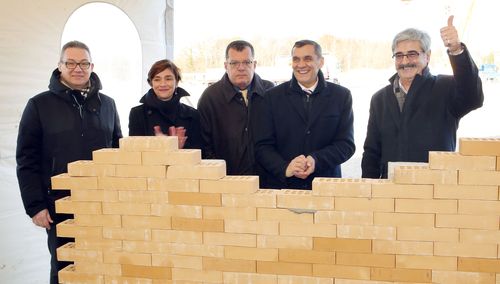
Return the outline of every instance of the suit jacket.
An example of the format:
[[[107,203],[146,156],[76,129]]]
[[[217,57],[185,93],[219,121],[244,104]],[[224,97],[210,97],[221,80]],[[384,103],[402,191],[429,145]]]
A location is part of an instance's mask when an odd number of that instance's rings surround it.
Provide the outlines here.
[[[346,161],[353,155],[354,151],[352,98],[349,90],[339,85],[325,81],[323,74],[319,71],[319,82],[314,92],[309,112],[306,111],[305,102],[306,94],[299,86],[295,77],[288,81],[267,91],[263,102],[257,105],[256,118],[254,125],[254,131],[256,158],[263,170],[259,175],[261,180],[261,186],[265,188],[284,188],[311,189],[313,177],[341,177],[341,171],[340,164]],[[306,180],[294,177],[286,178],[285,173],[286,169],[291,160],[299,155],[312,156],[315,160],[315,171]]]

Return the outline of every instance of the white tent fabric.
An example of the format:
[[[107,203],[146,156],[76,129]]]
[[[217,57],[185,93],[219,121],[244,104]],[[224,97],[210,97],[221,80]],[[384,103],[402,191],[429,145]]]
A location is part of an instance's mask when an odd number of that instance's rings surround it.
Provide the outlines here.
[[[15,152],[18,123],[27,100],[31,97],[47,89],[50,74],[57,65],[63,31],[70,16],[80,7],[96,1],[74,0],[69,1],[51,0],[2,0],[0,6],[0,170],[0,283],[47,283],[49,271],[49,256],[46,245],[46,234],[44,230],[33,225],[30,219],[24,212],[15,175]],[[135,27],[140,38],[142,78],[146,78],[151,63],[162,58],[173,58],[173,0],[109,0],[98,2],[114,5],[128,16]],[[146,91],[145,79],[139,88]],[[127,125],[122,123],[122,130],[126,135]],[[141,94],[135,94],[137,102]],[[88,21],[96,20],[89,17]],[[113,97],[113,93],[106,93]]]

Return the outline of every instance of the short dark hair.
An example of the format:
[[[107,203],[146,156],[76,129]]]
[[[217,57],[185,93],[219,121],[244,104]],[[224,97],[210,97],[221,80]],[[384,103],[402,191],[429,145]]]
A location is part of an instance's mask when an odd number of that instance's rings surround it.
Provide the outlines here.
[[[225,58],[228,59],[229,57],[229,51],[230,49],[234,49],[238,51],[241,51],[247,47],[249,47],[250,48],[252,57],[254,57],[254,47],[249,42],[242,40],[235,40],[237,41],[232,41],[227,47],[225,53]]]
[[[64,52],[69,48],[78,48],[86,50],[91,58],[91,53],[89,48],[85,43],[75,40],[71,41],[70,41],[63,45],[60,55],[60,61],[62,62]]]
[[[152,65],[148,73],[148,76],[147,81],[149,85],[151,85],[152,79],[159,73],[167,69],[170,69],[174,75],[175,78],[177,82],[181,81],[181,77],[180,70],[173,62],[167,59],[163,59],[156,62]]]
[[[296,41],[292,48],[292,56],[293,54],[293,49],[302,47],[306,45],[312,45],[314,48],[316,54],[320,59],[322,56],[322,49],[320,45],[316,42],[312,40],[306,40],[308,39],[304,40]]]

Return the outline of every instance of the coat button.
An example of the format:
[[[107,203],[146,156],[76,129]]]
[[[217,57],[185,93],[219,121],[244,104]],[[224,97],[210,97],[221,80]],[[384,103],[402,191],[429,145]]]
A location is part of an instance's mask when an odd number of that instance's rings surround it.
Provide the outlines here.
[[[310,130],[307,130],[306,133],[308,135],[310,135]]]

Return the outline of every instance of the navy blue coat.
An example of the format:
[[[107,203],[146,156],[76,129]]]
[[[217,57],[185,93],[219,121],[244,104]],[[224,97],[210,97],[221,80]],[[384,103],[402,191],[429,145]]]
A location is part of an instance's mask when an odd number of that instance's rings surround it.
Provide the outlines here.
[[[461,118],[472,110],[481,107],[484,99],[481,80],[478,75],[478,70],[464,45],[464,52],[456,56],[449,56],[454,76],[433,76],[426,67],[421,75],[417,75],[412,83],[401,113],[392,87],[396,76],[391,77],[390,84],[374,94],[371,101],[369,118],[362,162],[362,177],[371,178],[387,178],[387,165],[389,161],[428,162],[428,151],[454,151],[456,147],[456,132]]]
[[[261,186],[265,188],[278,188],[311,189],[313,177],[341,177],[341,164],[349,159],[355,151],[355,147],[353,135],[353,117],[351,93],[348,89],[336,84],[325,81],[321,70],[318,75],[319,81],[314,93],[309,118],[307,118],[304,103],[305,92],[301,89],[294,77],[289,81],[266,91],[263,102],[258,104],[254,126],[256,160],[264,170],[259,174],[261,181]],[[300,155],[311,155],[315,160],[315,172],[306,179],[285,176],[286,169],[291,160]]]

